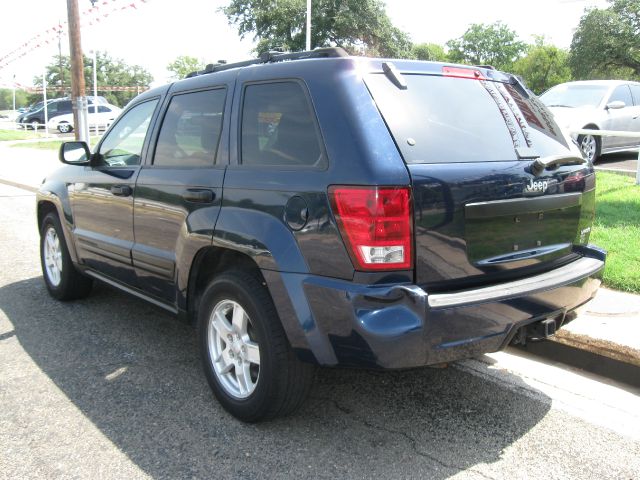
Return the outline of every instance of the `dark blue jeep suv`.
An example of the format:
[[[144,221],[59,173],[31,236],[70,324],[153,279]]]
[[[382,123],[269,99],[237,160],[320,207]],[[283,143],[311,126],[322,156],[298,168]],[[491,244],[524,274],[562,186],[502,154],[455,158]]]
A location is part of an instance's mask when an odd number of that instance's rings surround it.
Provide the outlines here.
[[[221,405],[242,420],[254,421],[287,414],[299,407],[311,385],[314,365],[377,368],[406,368],[442,363],[501,349],[510,343],[548,336],[575,316],[575,310],[595,296],[606,255],[588,243],[594,212],[595,175],[592,167],[557,126],[548,110],[516,77],[487,68],[412,61],[349,57],[341,49],[323,49],[293,54],[271,54],[239,64],[211,65],[183,80],[137,96],[111,127],[92,153],[82,141],[63,144],[60,154],[64,166],[46,178],[36,198],[43,272],[48,291],[61,301],[87,296],[95,278],[196,323],[205,375]]]

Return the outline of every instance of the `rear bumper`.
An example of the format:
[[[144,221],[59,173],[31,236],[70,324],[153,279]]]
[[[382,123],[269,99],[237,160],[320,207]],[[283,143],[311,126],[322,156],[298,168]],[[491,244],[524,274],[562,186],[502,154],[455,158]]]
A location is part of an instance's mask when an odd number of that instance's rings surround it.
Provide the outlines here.
[[[334,365],[387,368],[406,368],[451,361],[499,350],[506,346],[520,327],[535,321],[553,317],[560,327],[568,314],[591,299],[599,287],[605,259],[605,253],[595,249],[585,249],[585,257],[550,272],[499,285],[449,293],[430,294],[418,286],[405,284],[383,285],[362,285],[320,276],[263,271],[292,346],[302,359],[323,365]]]

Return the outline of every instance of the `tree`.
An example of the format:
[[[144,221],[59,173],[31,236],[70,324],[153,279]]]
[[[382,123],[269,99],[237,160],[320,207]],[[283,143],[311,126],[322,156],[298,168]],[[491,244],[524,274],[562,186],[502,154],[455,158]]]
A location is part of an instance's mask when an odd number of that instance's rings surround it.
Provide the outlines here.
[[[411,57],[411,44],[408,35],[394,26],[385,11],[384,5],[381,0],[314,0],[312,11],[312,30],[311,47],[339,46],[354,54],[365,54],[370,56]],[[252,33],[259,44],[256,49],[258,53],[279,48],[288,51],[302,51],[305,45],[306,0],[279,0],[275,2],[260,0],[231,0],[227,6],[222,8],[230,24],[237,26],[240,36],[244,37]]]
[[[167,65],[167,70],[173,72],[172,78],[177,79],[185,78],[189,73],[200,70],[205,69],[205,62],[194,57],[188,56],[178,56],[174,61]]]
[[[540,94],[557,84],[566,82],[572,79],[571,71],[568,64],[568,52],[553,45],[545,43],[544,37],[537,37],[535,43],[528,47],[526,55],[516,61],[513,65],[512,71],[524,78],[529,88],[537,94]]]
[[[611,5],[605,9],[592,9],[585,12],[573,37],[570,50],[570,65],[576,78],[584,79],[597,78],[612,78],[614,71],[617,76],[621,75],[628,79],[640,77],[640,2],[636,0],[609,0]]]
[[[491,65],[501,70],[510,70],[513,64],[526,50],[526,44],[517,39],[517,34],[500,21],[489,25],[481,24],[472,24],[460,38],[447,41],[449,61],[477,65]]]
[[[9,110],[13,109],[13,89],[8,89],[2,88],[0,91],[0,110]],[[16,108],[23,107],[28,105],[27,99],[27,95],[23,90],[15,89],[16,101]]]
[[[148,87],[154,79],[147,70],[137,65],[130,66],[120,59],[113,59],[105,52],[97,52],[97,74],[98,94],[104,96],[109,102],[119,106],[123,106],[139,93]],[[69,76],[63,72],[70,72],[70,58],[66,56],[56,56],[46,68],[45,74],[48,86],[62,88],[58,91],[49,93],[49,98],[60,97],[70,94]],[[84,56],[84,72],[87,95],[93,95],[93,63],[92,58]],[[134,91],[101,91],[101,87],[137,87]],[[34,77],[35,86],[42,86],[42,77]],[[41,101],[41,96],[32,96],[31,101]],[[62,84],[60,72],[63,71]]]
[[[448,57],[444,49],[441,45],[433,43],[422,43],[413,45],[412,50],[412,56],[418,60],[435,61],[447,61]]]

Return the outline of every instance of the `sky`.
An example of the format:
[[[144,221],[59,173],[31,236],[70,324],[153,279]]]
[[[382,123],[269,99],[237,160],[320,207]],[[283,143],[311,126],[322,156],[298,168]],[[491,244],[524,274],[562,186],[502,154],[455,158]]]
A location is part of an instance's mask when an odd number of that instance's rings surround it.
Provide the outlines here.
[[[250,58],[254,44],[251,35],[241,41],[234,26],[229,26],[226,18],[218,9],[229,1],[221,0],[98,0],[99,13],[87,14],[81,32],[84,53],[94,49],[108,52],[113,58],[120,58],[129,64],[137,64],[147,69],[155,78],[154,86],[166,83],[170,76],[165,67],[179,55],[194,56],[210,63],[220,59],[234,61]],[[431,0],[386,0],[387,12],[394,24],[409,34],[415,43],[430,42],[444,44],[447,40],[461,36],[471,23],[490,23],[501,21],[516,31],[521,40],[533,42],[533,35],[543,35],[552,43],[566,49],[570,44],[573,34],[585,7],[607,7],[607,0],[452,0],[435,2]],[[67,19],[66,0],[3,0],[3,19],[0,23],[0,59],[39,34],[46,36],[46,31]],[[38,41],[42,45],[0,70],[0,86],[10,86],[14,75],[17,82],[24,85],[32,85],[34,76],[42,74],[44,68],[58,52],[58,38],[49,34],[50,44]],[[78,0],[80,11],[85,12],[91,8],[90,0]],[[69,52],[68,37],[63,34],[61,43],[64,56]],[[111,13],[99,22],[89,21],[105,13]]]

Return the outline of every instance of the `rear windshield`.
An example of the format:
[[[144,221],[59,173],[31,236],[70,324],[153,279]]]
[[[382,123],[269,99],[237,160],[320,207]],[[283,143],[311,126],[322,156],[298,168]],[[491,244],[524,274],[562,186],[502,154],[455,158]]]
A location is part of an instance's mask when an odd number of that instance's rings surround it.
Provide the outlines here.
[[[572,108],[588,106],[596,107],[600,104],[609,87],[605,85],[577,84],[562,84],[551,88],[539,98],[549,107],[559,107]]]
[[[508,161],[516,159],[515,147],[534,147],[539,155],[547,155],[566,148],[565,138],[553,121],[552,116],[536,98],[521,95],[514,86],[488,81],[481,81],[462,78],[409,74],[403,74],[408,89],[401,90],[383,74],[369,74],[365,81],[406,163],[441,163],[495,161]]]
[[[398,89],[384,74],[371,74],[366,78],[366,83],[407,163],[429,163],[513,160],[515,153],[513,141],[500,111],[494,100],[478,81],[459,78],[403,74],[407,84],[407,90]]]

